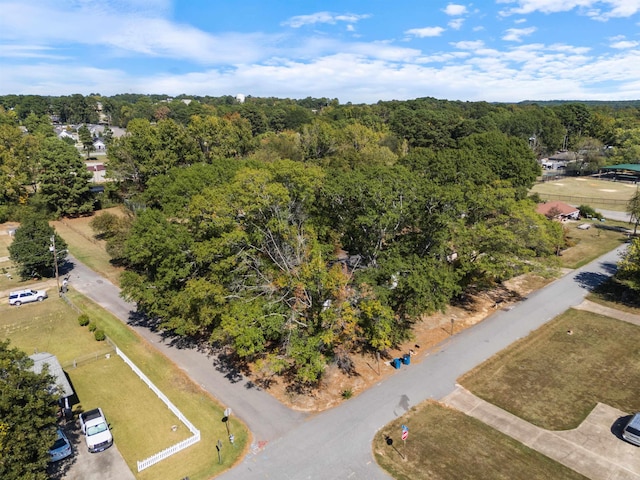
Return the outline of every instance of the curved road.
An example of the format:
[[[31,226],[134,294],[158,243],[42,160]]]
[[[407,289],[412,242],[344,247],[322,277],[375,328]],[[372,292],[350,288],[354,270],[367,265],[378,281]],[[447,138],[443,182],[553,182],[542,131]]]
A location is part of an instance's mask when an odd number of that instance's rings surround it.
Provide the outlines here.
[[[388,475],[377,467],[371,452],[371,441],[376,431],[390,421],[426,399],[441,399],[452,391],[459,376],[569,308],[581,303],[586,293],[613,273],[620,254],[627,246],[621,246],[531,295],[508,311],[500,311],[475,326],[460,333],[436,348],[421,362],[402,369],[393,376],[358,396],[329,411],[310,416],[295,412],[283,406],[266,393],[254,387],[242,376],[217,366],[216,358],[192,348],[182,348],[172,345],[144,326],[132,327],[180,366],[197,382],[233,410],[248,426],[254,435],[254,448],[240,465],[218,477],[225,480],[253,478],[286,479],[389,479]],[[75,264],[70,285],[111,311],[124,321],[128,321],[133,307],[118,297],[118,289],[73,259]]]

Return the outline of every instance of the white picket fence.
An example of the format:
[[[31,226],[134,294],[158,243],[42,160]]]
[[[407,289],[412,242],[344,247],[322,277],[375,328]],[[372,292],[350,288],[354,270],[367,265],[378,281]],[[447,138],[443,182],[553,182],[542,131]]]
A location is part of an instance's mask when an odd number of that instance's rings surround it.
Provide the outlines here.
[[[200,431],[193,426],[193,425],[178,409],[148,378],[118,347],[114,345],[117,355],[121,357],[126,364],[130,366],[139,377],[167,406],[176,416],[189,430],[194,435],[186,439],[155,454],[141,461],[137,461],[137,467],[139,472],[184,449],[200,441]]]

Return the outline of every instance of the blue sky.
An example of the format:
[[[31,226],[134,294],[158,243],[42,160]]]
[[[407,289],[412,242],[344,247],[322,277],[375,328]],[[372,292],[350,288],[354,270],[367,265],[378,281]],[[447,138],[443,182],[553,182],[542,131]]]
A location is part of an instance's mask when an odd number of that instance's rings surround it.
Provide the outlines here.
[[[471,101],[572,100],[611,100],[640,99],[640,0],[477,0],[473,3],[432,0],[271,0],[0,0],[0,94],[39,94],[44,95],[136,93],[269,96],[295,98],[314,97],[338,98],[341,103],[374,103],[379,100],[406,99],[429,96],[442,99]]]

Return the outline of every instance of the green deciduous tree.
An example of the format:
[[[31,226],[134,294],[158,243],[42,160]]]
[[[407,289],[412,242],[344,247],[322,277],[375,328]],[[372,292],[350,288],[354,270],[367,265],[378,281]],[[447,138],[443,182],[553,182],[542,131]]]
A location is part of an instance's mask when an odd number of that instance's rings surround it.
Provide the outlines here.
[[[618,265],[617,277],[625,283],[631,288],[637,291],[640,291],[640,238],[634,238]]]
[[[524,140],[509,136],[497,131],[493,131],[480,134],[474,134],[460,141],[460,148],[469,150],[474,157],[476,162],[487,165],[498,180],[508,180],[518,191],[520,198],[524,197],[528,189],[532,186],[540,172],[540,168],[532,151]]]
[[[14,239],[9,247],[10,259],[18,265],[21,277],[25,279],[37,276],[51,277],[55,275],[55,260],[51,249],[52,243],[51,238],[55,237],[57,260],[59,264],[67,257],[67,246],[63,239],[58,236],[45,218],[35,214],[29,214],[22,219],[20,226],[16,231]]]
[[[124,255],[129,269],[122,274],[121,284],[124,296],[137,302],[141,310],[153,317],[167,318],[168,308],[174,293],[182,289],[190,277],[193,267],[191,248],[192,238],[184,225],[170,222],[157,210],[148,209],[140,213],[132,227],[128,238],[124,246]]]
[[[634,224],[634,230],[633,234],[636,235],[637,231],[638,224],[640,223],[640,190],[636,189],[636,191],[632,198],[629,201],[627,205],[627,211],[630,215],[630,222]]]
[[[125,255],[125,243],[131,227],[132,221],[131,216],[119,216],[108,212],[104,212],[92,218],[90,225],[98,237],[106,241],[106,250],[110,257],[112,262],[116,264],[120,264],[124,261]]]
[[[45,370],[39,374],[32,371],[33,361],[23,352],[10,346],[9,341],[0,341],[0,477],[4,480],[46,480],[48,476],[46,470],[49,459],[48,451],[55,441],[56,408],[55,403],[58,397],[51,389],[55,379]]]
[[[253,149],[253,141],[251,123],[237,113],[223,117],[196,115],[192,117],[188,127],[190,134],[199,145],[207,161],[211,161],[212,158],[224,158],[244,156]]]
[[[94,210],[94,200],[90,188],[89,181],[92,175],[86,168],[76,149],[54,137],[44,139],[39,154],[41,171],[38,177],[39,185],[39,194],[47,208],[49,212],[57,216],[75,216],[88,214]]]
[[[39,166],[38,149],[42,140],[41,136],[23,134],[18,127],[14,112],[6,112],[0,108],[0,205],[17,205],[26,203],[29,196],[29,186],[37,192],[37,176],[40,170]]]

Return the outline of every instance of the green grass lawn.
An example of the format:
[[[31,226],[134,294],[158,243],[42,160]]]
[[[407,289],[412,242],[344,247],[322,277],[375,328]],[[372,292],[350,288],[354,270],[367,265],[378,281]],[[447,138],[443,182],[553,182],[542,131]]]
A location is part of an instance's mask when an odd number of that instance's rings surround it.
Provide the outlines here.
[[[473,418],[462,413],[433,402],[426,402],[381,429],[374,438],[373,449],[374,455],[380,466],[396,479],[419,480],[481,480],[508,479],[513,480],[586,479],[579,474]],[[409,435],[405,446],[400,437],[402,423],[409,427]],[[394,442],[388,445],[388,437]]]
[[[75,219],[66,219],[62,221],[51,222],[56,232],[67,242],[69,250],[75,257],[93,270],[99,273],[116,285],[119,285],[119,277],[122,269],[111,264],[109,255],[106,253],[104,241],[95,239],[93,231],[89,225],[89,223],[93,217],[82,217]]]
[[[628,227],[628,223],[622,222],[608,221],[603,223],[586,220],[587,221],[569,222],[563,224],[566,236],[573,246],[563,251],[560,259],[561,267],[576,269],[584,265],[624,243],[627,239],[625,231]],[[592,227],[587,230],[578,229],[578,226],[585,223],[591,223]]]
[[[96,362],[86,363],[76,368],[65,368],[74,388],[78,395],[80,404],[74,406],[75,414],[101,406],[112,427],[113,436],[119,450],[132,471],[136,472],[137,466],[136,461],[142,460],[167,447],[187,438],[191,435],[187,428],[181,423],[150,389],[146,387],[123,360],[112,352],[108,359],[103,355]],[[117,385],[112,381],[104,379],[117,379]],[[174,425],[178,427],[175,431],[171,430]]]
[[[106,342],[97,342],[86,327],[80,327],[77,321],[78,313],[56,296],[43,302],[11,307],[6,304],[0,305],[0,339],[10,338],[13,345],[29,353],[48,351],[57,356],[71,380],[80,402],[73,407],[75,412],[100,406],[111,423],[116,445],[138,479],[176,478],[207,479],[220,473],[239,459],[248,442],[248,433],[243,425],[232,416],[230,427],[235,436],[235,446],[229,445],[225,425],[221,422],[224,407],[189,379],[186,374],[116,318],[76,292],[71,292],[70,297],[126,354],[201,432],[201,442],[137,474],[137,462],[189,436],[188,430],[115,353]],[[218,439],[223,440],[223,465],[218,465],[214,447]],[[79,360],[77,369],[73,367],[74,360]]]
[[[14,228],[18,224],[0,224],[0,257],[4,257],[9,255],[8,247],[11,243],[13,237],[9,236],[6,230],[11,227]]]
[[[601,208],[607,210],[626,211],[626,203],[635,193],[637,186],[631,183],[601,180],[591,177],[565,177],[558,180],[534,185],[530,191],[532,193],[537,193],[543,198],[549,200],[559,200],[576,205],[585,204],[597,209]]]
[[[8,260],[0,261],[0,291],[17,290],[27,288],[34,283],[37,283],[37,280],[22,281],[19,275],[15,264]]]
[[[56,294],[45,301],[26,304],[19,307],[10,306],[6,303],[0,306],[0,337],[5,339],[9,338],[14,346],[18,347],[29,355],[38,352],[49,352],[55,354],[62,365],[72,364],[74,360],[81,361],[112,350],[110,346],[104,342],[96,342],[87,329],[81,329],[77,322],[78,314],[71,310]]]
[[[504,350],[459,379],[459,383],[478,396],[540,427],[551,430],[575,429],[586,417],[598,401],[627,412],[640,411],[640,397],[637,392],[640,381],[640,363],[638,359],[640,340],[640,327],[590,312],[571,309],[523,339]]]

